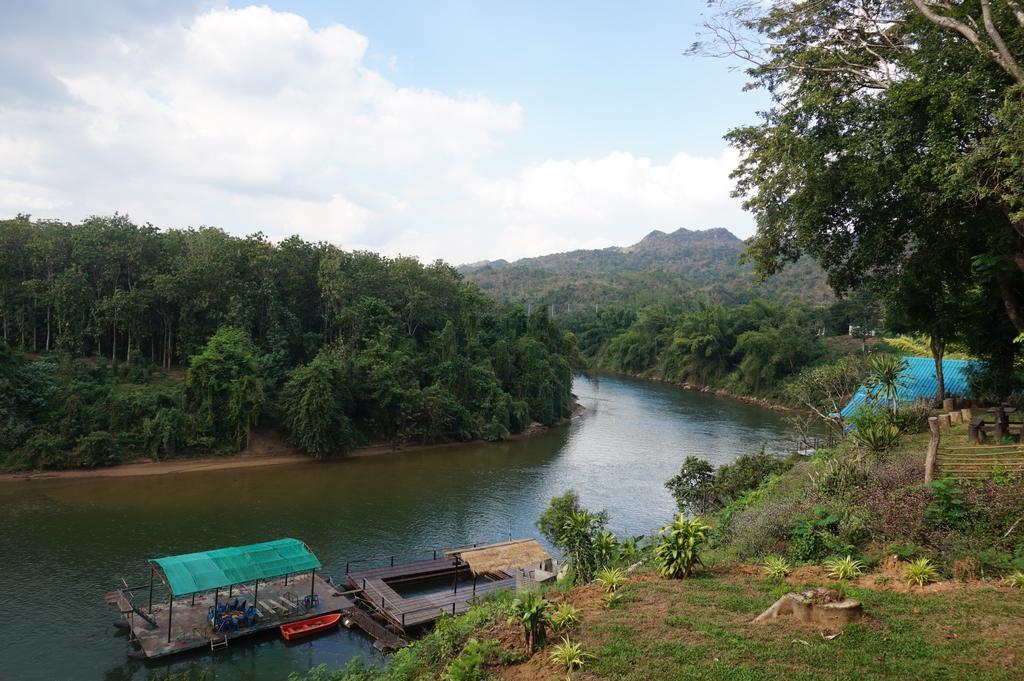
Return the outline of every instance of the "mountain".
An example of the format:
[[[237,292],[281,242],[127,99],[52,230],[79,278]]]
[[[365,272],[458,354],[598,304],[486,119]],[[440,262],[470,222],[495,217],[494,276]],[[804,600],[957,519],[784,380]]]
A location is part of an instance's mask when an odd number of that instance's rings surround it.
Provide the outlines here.
[[[816,304],[830,303],[834,296],[826,282],[824,273],[811,259],[802,259],[761,284],[756,281],[752,265],[738,262],[747,245],[727,229],[692,230],[681,228],[669,233],[656,229],[632,246],[572,251],[522,259],[510,263],[504,260],[486,261],[464,265],[459,268],[467,279],[497,298],[527,304],[549,305],[559,312],[597,305],[644,305],[671,297],[701,294],[724,303],[741,303],[757,297],[783,301],[801,301]]]

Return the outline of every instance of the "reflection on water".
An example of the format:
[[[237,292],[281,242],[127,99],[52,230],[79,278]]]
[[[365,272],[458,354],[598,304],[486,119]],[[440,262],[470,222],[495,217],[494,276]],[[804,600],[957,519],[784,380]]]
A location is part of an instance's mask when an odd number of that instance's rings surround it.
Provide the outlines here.
[[[530,439],[504,443],[453,447],[332,462],[146,477],[0,483],[0,599],[6,614],[0,621],[0,640],[4,640],[3,673],[14,679],[146,679],[155,671],[201,663],[214,665],[218,680],[284,679],[288,673],[322,663],[338,666],[354,655],[375,655],[368,641],[348,631],[287,647],[271,635],[212,657],[201,655],[169,664],[132,662],[125,660],[126,639],[109,625],[116,612],[102,601],[121,575],[138,581],[146,558],[290,536],[304,539],[323,561],[327,573],[343,574],[347,559],[389,554],[405,547],[428,548],[507,538],[510,525],[515,536],[535,536],[534,522],[550,497],[573,487],[589,508],[609,510],[614,531],[636,534],[659,528],[674,512],[674,503],[663,485],[687,455],[697,454],[719,465],[786,435],[784,418],[775,413],[727,400],[625,378],[577,379],[575,389],[587,412],[571,425]]]

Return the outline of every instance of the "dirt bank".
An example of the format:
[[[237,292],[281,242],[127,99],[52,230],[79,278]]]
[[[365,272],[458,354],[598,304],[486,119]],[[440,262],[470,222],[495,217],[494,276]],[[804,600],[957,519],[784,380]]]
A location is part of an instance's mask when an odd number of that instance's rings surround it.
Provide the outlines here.
[[[290,443],[278,432],[271,430],[261,430],[253,433],[249,447],[235,455],[218,456],[164,460],[160,461],[147,459],[103,468],[63,470],[37,470],[8,473],[0,473],[0,482],[52,479],[62,479],[108,477],[127,477],[248,468],[272,465],[294,464],[317,465],[317,461]],[[413,453],[447,448],[479,445],[484,441],[471,441],[420,445],[378,444],[360,448],[346,454],[344,458],[356,458],[396,453]],[[517,440],[537,436],[553,428],[568,424],[571,419],[564,419],[558,424],[549,427],[534,421],[521,433],[510,436],[507,440]],[[585,410],[580,404],[574,403],[572,419],[579,417]]]

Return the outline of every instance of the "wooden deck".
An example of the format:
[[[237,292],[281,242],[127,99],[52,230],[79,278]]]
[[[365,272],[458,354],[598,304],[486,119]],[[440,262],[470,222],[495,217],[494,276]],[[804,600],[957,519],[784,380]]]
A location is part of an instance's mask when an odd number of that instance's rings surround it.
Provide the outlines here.
[[[515,578],[502,573],[495,579],[478,577],[472,586],[463,585],[454,590],[450,587],[431,593],[405,598],[389,584],[402,583],[413,584],[418,581],[442,578],[450,575],[454,581],[468,577],[471,573],[465,564],[456,562],[455,558],[443,557],[434,559],[351,572],[347,576],[348,588],[354,590],[364,604],[382,615],[395,626],[403,630],[435,621],[445,614],[451,615],[465,612],[475,597],[493,591],[515,588]]]
[[[196,595],[194,605],[191,596],[175,599],[171,611],[170,633],[168,635],[168,602],[154,603],[150,614],[147,602],[141,602],[149,596],[144,589],[111,592],[106,600],[118,607],[122,617],[128,622],[133,640],[137,642],[145,658],[157,658],[176,653],[203,648],[216,649],[226,647],[230,641],[276,628],[281,624],[300,620],[313,616],[355,609],[354,602],[342,595],[336,585],[330,584],[318,575],[314,576],[313,591],[319,598],[319,605],[308,611],[303,606],[303,597],[311,593],[310,574],[291,576],[286,583],[283,577],[260,582],[257,600],[250,584],[233,588],[230,600],[226,590],[219,594],[219,603],[238,600],[257,607],[259,617],[255,625],[223,634],[215,631],[207,622],[208,609],[214,604],[214,593]],[[144,617],[132,610],[132,604],[150,618],[155,625],[146,622]]]

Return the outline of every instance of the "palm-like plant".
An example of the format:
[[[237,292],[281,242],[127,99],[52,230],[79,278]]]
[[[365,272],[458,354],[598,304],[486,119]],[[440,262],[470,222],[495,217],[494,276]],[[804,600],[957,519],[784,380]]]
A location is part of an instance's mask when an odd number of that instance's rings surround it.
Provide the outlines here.
[[[824,564],[828,571],[828,576],[834,579],[843,580],[848,580],[856,578],[863,574],[865,565],[862,561],[855,559],[848,555],[844,558],[834,558],[826,560]]]
[[[599,561],[598,538],[601,534],[596,531],[603,523],[601,516],[585,509],[581,509],[570,513],[564,522],[562,530],[562,547],[574,570],[578,583],[585,583],[592,580],[594,572],[600,565]]]
[[[584,666],[585,659],[591,656],[583,651],[581,644],[572,642],[565,636],[560,644],[555,645],[549,654],[549,659],[556,665],[562,668],[566,671],[566,680],[570,679],[573,671],[580,669]]]
[[[626,564],[631,564],[637,562],[642,558],[643,552],[641,544],[644,538],[642,535],[624,538],[619,542],[617,550],[617,559]]]
[[[676,578],[689,577],[695,565],[700,564],[699,550],[702,544],[706,542],[706,534],[710,527],[698,516],[692,519],[686,519],[685,515],[680,514],[678,518],[659,532],[660,539],[654,553],[659,572],[663,577]]]
[[[510,622],[519,622],[523,627],[528,651],[532,653],[537,645],[544,637],[544,629],[551,607],[551,603],[545,599],[539,591],[529,590],[523,593],[511,603],[512,615]]]
[[[869,385],[875,393],[891,405],[892,413],[897,414],[897,396],[901,381],[901,374],[907,367],[906,361],[898,355],[887,353],[872,356],[869,362]]]

